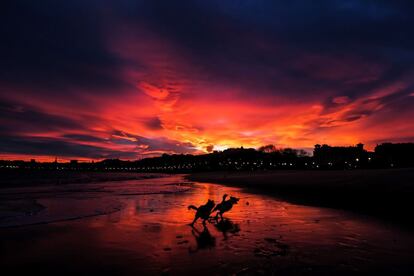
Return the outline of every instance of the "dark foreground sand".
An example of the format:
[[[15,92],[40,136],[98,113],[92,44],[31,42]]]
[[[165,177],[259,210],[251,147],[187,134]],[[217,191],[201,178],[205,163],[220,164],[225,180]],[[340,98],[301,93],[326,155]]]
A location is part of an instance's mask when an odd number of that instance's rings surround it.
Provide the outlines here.
[[[411,227],[413,227],[412,211],[414,195],[414,169],[389,169],[387,170],[318,171],[278,171],[256,172],[220,172],[198,173],[190,175],[186,178],[193,181],[227,184],[246,188],[250,191],[272,195],[296,203],[302,204],[351,210],[358,213],[371,215]]]
[[[0,203],[7,200],[12,210],[0,214],[0,264],[2,275],[199,275],[414,275],[414,233],[401,227],[341,210],[292,204],[266,195],[250,193],[241,188],[205,183],[187,183],[180,174],[169,177],[97,183],[0,189]],[[188,225],[194,217],[194,210],[186,209],[189,204],[202,205],[209,199],[219,202],[224,194],[240,197],[240,202],[227,213],[223,221],[210,221],[205,227],[198,221],[193,228]]]

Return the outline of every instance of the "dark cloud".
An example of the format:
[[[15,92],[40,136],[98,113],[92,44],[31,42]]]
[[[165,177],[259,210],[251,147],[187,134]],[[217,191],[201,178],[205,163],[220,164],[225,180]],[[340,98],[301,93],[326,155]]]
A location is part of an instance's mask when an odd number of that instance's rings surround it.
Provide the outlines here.
[[[149,129],[156,130],[162,129],[162,124],[161,120],[157,117],[153,117],[145,120],[145,127],[146,125]]]
[[[92,92],[98,89],[100,93],[126,87],[119,74],[120,65],[121,61],[108,50],[103,35],[102,15],[97,1],[74,1],[62,3],[47,0],[40,3],[16,0],[18,1],[8,1],[0,13],[0,33],[2,40],[0,47],[0,81],[8,83],[16,83],[20,86],[29,87],[33,90],[37,88],[42,93],[47,93],[61,96],[73,92],[71,88],[83,89]]]
[[[158,151],[163,151],[177,153],[193,153],[197,151],[194,146],[190,143],[185,143],[177,141],[162,137],[163,138],[147,138],[142,137],[138,138],[138,143],[142,143],[144,145],[148,145],[148,146],[147,150]]]
[[[40,133],[48,131],[55,131],[65,129],[71,129],[78,130],[84,128],[80,122],[54,114],[49,114],[35,108],[17,103],[4,101],[0,101],[0,133],[5,134],[30,133]]]
[[[138,151],[147,151],[151,152],[155,151],[159,152],[180,153],[193,153],[197,151],[194,145],[190,143],[185,143],[173,140],[163,137],[153,137],[149,138],[131,134],[124,132],[115,130],[110,141],[116,144],[129,145],[136,145]]]
[[[102,143],[107,141],[107,140],[94,136],[90,135],[80,134],[66,134],[61,136],[64,138],[68,138],[69,139],[78,141],[83,142],[93,142]]]
[[[414,136],[405,136],[396,138],[391,136],[387,138],[376,139],[368,141],[366,142],[371,144],[378,145],[384,143],[412,143],[414,140]]]
[[[107,39],[112,36],[107,30],[117,30],[117,24],[128,24],[132,36],[140,36],[139,30],[134,34],[134,29],[146,29],[165,38],[174,44],[178,52],[199,67],[209,81],[247,87],[246,97],[253,96],[252,89],[257,93],[275,93],[285,96],[292,95],[298,100],[311,98],[315,90],[343,90],[348,95],[359,94],[399,78],[408,70],[413,68],[413,63],[401,63],[401,56],[404,52],[404,60],[414,59],[414,54],[411,50],[414,46],[413,31],[414,19],[410,14],[413,4],[406,1],[323,1],[314,2],[306,1],[225,1],[115,1],[76,1],[58,4],[54,1],[44,1],[37,3],[26,1],[11,1],[3,11],[1,32],[3,41],[0,51],[2,55],[1,80],[6,81],[33,84],[67,90],[68,86],[83,87],[89,91],[112,92],[121,88],[131,89],[119,74],[127,61],[121,59],[108,48]],[[330,55],[334,59],[346,55],[354,56],[364,62],[380,61],[387,69],[379,78],[362,85],[346,85],[340,82],[317,78],[306,68],[302,70],[291,66],[307,55]],[[327,64],[326,70],[339,70]]]
[[[73,143],[56,138],[40,137],[32,137],[28,136],[24,137],[14,136],[6,136],[0,138],[0,152],[10,154],[44,155],[48,156],[69,157],[81,157],[97,159],[109,158],[113,158],[136,159],[138,155],[135,151],[125,151],[113,150],[106,148],[95,146]]]
[[[316,94],[312,91],[343,91],[348,95],[357,95],[399,79],[405,73],[414,67],[411,63],[401,63],[397,53],[401,48],[412,49],[414,44],[412,25],[414,21],[409,11],[414,7],[406,1],[349,1],[345,4],[341,1],[291,1],[287,3],[283,1],[212,1],[205,2],[197,1],[163,2],[151,1],[128,6],[128,10],[118,9],[125,20],[140,26],[144,25],[153,32],[174,42],[180,52],[199,67],[210,81],[247,87],[247,97],[263,93],[273,93],[293,97],[298,100],[311,98]],[[345,56],[353,57],[358,60],[349,65],[354,65],[354,71],[361,70],[359,78],[372,77],[365,69],[359,69],[359,63],[376,66],[380,63],[385,71],[375,78],[362,84],[345,82],[348,79],[332,81],[313,76],[309,68],[300,69],[293,67],[292,63],[300,62],[307,55],[331,56],[332,60],[314,60],[315,64],[324,63],[326,69],[325,74],[340,69],[334,61]],[[413,59],[414,55],[412,51],[404,51],[404,57]],[[348,57],[342,62],[347,63]],[[250,93],[252,88],[256,93]]]
[[[114,131],[111,139],[103,139],[97,136],[80,134],[66,134],[61,137],[52,137],[21,136],[4,134],[0,135],[0,152],[10,154],[44,155],[48,156],[69,157],[81,157],[97,159],[111,158],[134,159],[151,154],[157,155],[162,152],[175,153],[190,153],[196,151],[193,145],[189,143],[183,143],[165,138],[147,138],[118,131]],[[121,150],[115,147],[116,145],[133,146],[128,150]],[[97,144],[91,146],[82,142],[92,142]]]
[[[206,147],[206,151],[210,153],[211,152],[214,150],[214,145],[210,145]]]

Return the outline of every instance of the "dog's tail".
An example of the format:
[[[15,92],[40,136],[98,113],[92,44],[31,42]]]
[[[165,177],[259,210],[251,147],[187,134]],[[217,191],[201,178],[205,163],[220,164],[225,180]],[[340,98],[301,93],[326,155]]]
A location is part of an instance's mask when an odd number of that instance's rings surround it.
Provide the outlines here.
[[[197,210],[199,209],[197,207],[193,205],[189,205],[188,208],[188,210],[192,209]]]

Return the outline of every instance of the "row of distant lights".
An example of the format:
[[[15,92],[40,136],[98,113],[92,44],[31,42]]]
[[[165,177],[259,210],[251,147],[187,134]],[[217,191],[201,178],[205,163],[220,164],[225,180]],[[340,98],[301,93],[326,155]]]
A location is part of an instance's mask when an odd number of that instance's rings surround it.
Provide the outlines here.
[[[190,164],[181,166],[173,166],[155,167],[133,168],[129,167],[127,168],[105,167],[104,170],[117,170],[121,169],[124,170],[140,170],[161,169],[172,169],[191,168],[196,165],[195,162],[194,164]],[[0,166],[0,168],[20,168],[20,166],[14,165],[9,165],[5,166]],[[295,164],[291,163],[284,162],[282,163],[278,163],[278,165],[287,166],[292,166]],[[56,169],[60,170],[64,170],[68,169],[73,170],[78,170],[75,168],[57,167]],[[258,165],[258,163],[263,166],[263,161],[260,162],[253,162],[253,165]],[[316,165],[316,168],[319,168],[319,164],[312,162],[313,167],[314,166]],[[250,162],[243,162],[240,164],[246,165],[250,165]],[[328,162],[329,167],[330,166],[334,166],[332,162]],[[229,161],[228,164],[224,163],[226,165],[232,165],[232,161]],[[270,166],[277,166],[277,164],[269,163]],[[356,158],[355,161],[359,163],[359,158]],[[237,160],[233,163],[238,166],[238,164]],[[352,165],[346,161],[344,163],[349,165],[350,166]],[[219,161],[219,165],[223,165],[223,163]],[[309,165],[307,162],[303,164],[307,166]],[[395,164],[389,164],[392,168]],[[371,161],[371,158],[369,156],[368,161]],[[32,168],[30,167],[25,167],[28,168]],[[208,164],[207,162],[204,163]]]
[[[160,169],[177,169],[188,168],[192,168],[192,165],[185,165],[181,166],[174,166],[154,167],[142,167],[134,168],[128,167],[130,168],[105,167],[104,170],[120,170],[118,169],[127,170],[139,170]],[[60,170],[79,170],[76,168],[58,167],[55,169]],[[12,165],[8,166],[0,166],[0,168],[20,168],[20,166],[15,166]],[[295,164],[291,163],[287,163],[285,162],[283,163],[279,163],[279,165],[286,166],[292,166]],[[270,166],[278,166],[275,164],[269,163]],[[36,168],[41,169],[44,167],[33,167]],[[305,166],[308,166],[308,163],[305,163]],[[253,163],[253,165],[257,165],[257,163]],[[327,164],[332,165],[332,162]],[[316,165],[317,168],[319,168],[319,165]],[[33,168],[31,167],[24,167],[27,168]],[[237,165],[237,162],[235,162],[235,165]],[[315,165],[314,161],[312,165]],[[95,168],[96,170],[99,168]],[[224,164],[219,164],[222,165]]]

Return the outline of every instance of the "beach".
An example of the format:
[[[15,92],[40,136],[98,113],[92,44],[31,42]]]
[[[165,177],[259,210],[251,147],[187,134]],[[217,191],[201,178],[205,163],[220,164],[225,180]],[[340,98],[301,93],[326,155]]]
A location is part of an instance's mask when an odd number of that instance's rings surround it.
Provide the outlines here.
[[[217,172],[197,173],[187,176],[189,180],[224,184],[241,187],[251,192],[260,193],[273,196],[277,198],[300,204],[349,210],[359,214],[365,214],[410,227],[414,225],[411,218],[412,200],[414,196],[414,169],[359,170],[304,170],[300,171],[292,170],[268,171],[240,172]]]
[[[408,274],[413,272],[414,236],[412,232],[400,227],[390,225],[372,218],[345,211],[328,208],[313,207],[296,204],[258,193],[252,193],[242,188],[188,180],[182,174],[155,178],[82,184],[0,189],[0,201],[15,202],[11,209],[0,214],[1,257],[0,264],[4,273],[41,273],[45,275],[89,275],[93,274],[150,275],[180,275],[184,274],[215,275],[281,274],[286,275],[322,275],[361,273],[385,273]],[[208,222],[205,227],[198,221],[193,228],[188,225],[194,217],[194,210],[187,210],[189,204],[200,206],[210,199],[220,202],[224,193],[241,199],[225,216],[225,220]]]

